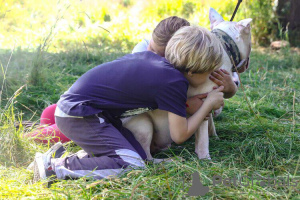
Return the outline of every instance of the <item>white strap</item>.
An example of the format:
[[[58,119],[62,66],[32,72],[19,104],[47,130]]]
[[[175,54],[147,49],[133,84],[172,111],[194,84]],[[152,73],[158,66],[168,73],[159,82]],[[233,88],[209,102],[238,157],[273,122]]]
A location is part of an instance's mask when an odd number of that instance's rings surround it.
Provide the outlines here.
[[[57,106],[55,112],[55,114],[54,115],[58,117],[62,117],[77,118],[84,118],[80,116],[71,116],[65,113]]]

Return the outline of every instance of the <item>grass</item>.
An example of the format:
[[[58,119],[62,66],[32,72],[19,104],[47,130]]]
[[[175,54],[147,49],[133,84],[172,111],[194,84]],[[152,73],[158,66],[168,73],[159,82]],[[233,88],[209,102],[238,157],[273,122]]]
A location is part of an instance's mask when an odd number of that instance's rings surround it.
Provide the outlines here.
[[[192,183],[191,176],[192,172],[199,172],[201,181],[211,189],[203,198],[208,199],[299,199],[299,183],[297,187],[274,186],[268,187],[261,186],[259,180],[246,187],[240,185],[227,187],[222,184],[213,186],[213,175],[219,175],[223,178],[239,178],[243,176],[266,178],[289,177],[294,180],[299,180],[300,176],[299,168],[300,164],[299,98],[297,93],[299,89],[299,53],[290,53],[290,49],[274,52],[267,49],[256,48],[251,55],[251,62],[250,69],[241,75],[244,91],[240,88],[236,96],[226,101],[224,111],[215,121],[220,140],[210,139],[210,148],[212,161],[199,161],[194,151],[194,137],[180,146],[173,145],[168,151],[159,153],[156,157],[162,157],[178,155],[184,158],[184,162],[177,160],[169,164],[147,165],[147,169],[128,172],[117,179],[102,180],[98,181],[85,178],[74,180],[66,180],[58,181],[48,188],[42,182],[36,183],[32,182],[33,173],[24,168],[31,162],[35,152],[46,150],[50,144],[45,146],[33,142],[22,137],[23,133],[27,131],[25,127],[15,129],[14,123],[27,119],[37,120],[42,108],[51,103],[55,103],[61,94],[85,71],[101,63],[114,59],[123,53],[106,54],[98,51],[87,53],[83,52],[74,52],[55,54],[46,53],[43,61],[44,73],[46,80],[42,86],[34,86],[29,84],[10,98],[4,98],[7,106],[2,105],[0,123],[1,141],[0,198],[10,199],[25,198],[48,199],[168,199],[185,199],[189,188]],[[10,63],[10,71],[17,70],[23,73],[29,73],[31,69],[13,69],[18,63],[30,58],[31,53],[18,50],[13,53]],[[67,144],[70,153],[79,149],[71,144]],[[0,55],[7,60],[11,53],[7,52]],[[21,79],[18,86],[26,84],[26,79]],[[16,88],[9,89],[9,78],[5,87],[13,92]],[[11,72],[11,76],[19,76]],[[244,97],[248,98],[249,106]]]
[[[44,182],[32,183],[33,173],[25,168],[32,162],[35,152],[45,152],[51,144],[41,145],[23,137],[24,134],[33,130],[21,126],[17,129],[15,125],[27,120],[38,123],[40,114],[45,107],[56,102],[61,94],[83,73],[99,64],[113,60],[129,52],[136,43],[150,33],[155,24],[163,18],[172,14],[187,17],[194,24],[199,24],[208,27],[208,6],[218,9],[226,21],[229,19],[235,5],[233,1],[201,1],[163,0],[158,2],[148,1],[142,5],[133,1],[115,1],[112,5],[101,1],[85,3],[75,1],[71,4],[67,1],[47,1],[43,4],[34,0],[22,1],[8,0],[0,4],[0,16],[3,27],[0,37],[1,48],[0,53],[0,98],[0,199],[186,199],[188,190],[192,183],[192,173],[199,172],[201,182],[211,189],[202,199],[300,199],[300,183],[296,187],[277,184],[266,188],[258,178],[288,178],[300,182],[300,144],[299,70],[300,56],[299,49],[284,49],[280,51],[272,51],[267,48],[256,47],[251,54],[250,69],[241,75],[243,86],[234,97],[226,101],[224,111],[214,120],[220,140],[210,138],[210,149],[212,161],[199,161],[194,151],[194,137],[180,146],[174,145],[168,150],[160,153],[155,157],[179,156],[185,158],[184,162],[177,160],[171,163],[154,165],[149,162],[146,169],[127,172],[117,179],[93,180],[86,178],[75,180],[61,180],[47,187]],[[265,24],[271,24],[273,18],[269,16],[272,1],[268,0],[264,3],[248,0],[243,2],[235,20],[253,16],[253,31],[256,43],[261,38],[271,39]],[[223,181],[244,176],[254,177],[254,184],[249,186],[235,185],[226,186],[222,184],[213,185],[214,175],[220,175]],[[80,148],[68,142],[66,146],[69,152],[76,152]],[[200,199],[200,197],[187,197],[191,199]]]

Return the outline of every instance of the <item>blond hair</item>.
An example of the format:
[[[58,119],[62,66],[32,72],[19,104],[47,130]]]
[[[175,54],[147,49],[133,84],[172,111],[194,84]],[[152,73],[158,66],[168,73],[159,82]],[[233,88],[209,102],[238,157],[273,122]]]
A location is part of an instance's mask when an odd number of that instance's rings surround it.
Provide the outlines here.
[[[206,29],[202,27],[198,26],[187,26],[189,27],[184,27],[178,30],[169,41],[166,48],[165,55],[166,59],[177,69],[183,72],[202,73],[213,71],[220,67],[222,58],[223,52],[222,46],[219,40],[210,32]]]
[[[152,38],[156,45],[164,47],[166,47],[168,42],[175,32],[181,28],[181,27],[188,26],[191,24],[186,20],[182,18],[180,18],[176,16],[172,16],[163,20],[157,25],[152,34]]]

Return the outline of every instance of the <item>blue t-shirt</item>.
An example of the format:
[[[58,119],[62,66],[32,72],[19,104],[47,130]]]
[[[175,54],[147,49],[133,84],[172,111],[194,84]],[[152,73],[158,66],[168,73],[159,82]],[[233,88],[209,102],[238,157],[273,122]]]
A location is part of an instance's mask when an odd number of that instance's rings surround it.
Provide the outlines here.
[[[84,74],[63,94],[58,102],[58,107],[65,113],[72,116],[87,116],[97,114],[103,111],[109,112],[112,116],[120,118],[131,116],[156,109],[166,110],[186,118],[186,105],[188,82],[181,72],[177,70],[164,58],[150,51],[147,51],[138,53],[126,55],[114,61],[102,64],[88,71]]]

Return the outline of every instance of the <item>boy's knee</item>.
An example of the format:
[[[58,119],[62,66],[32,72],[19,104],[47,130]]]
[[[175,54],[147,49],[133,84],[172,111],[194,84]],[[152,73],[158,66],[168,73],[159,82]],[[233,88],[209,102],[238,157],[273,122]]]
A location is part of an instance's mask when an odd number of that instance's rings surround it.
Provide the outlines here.
[[[126,149],[117,149],[119,150],[115,150],[116,154],[126,163],[128,163],[127,167],[129,165],[133,167],[145,167],[145,164],[141,156],[136,152],[132,150]]]

